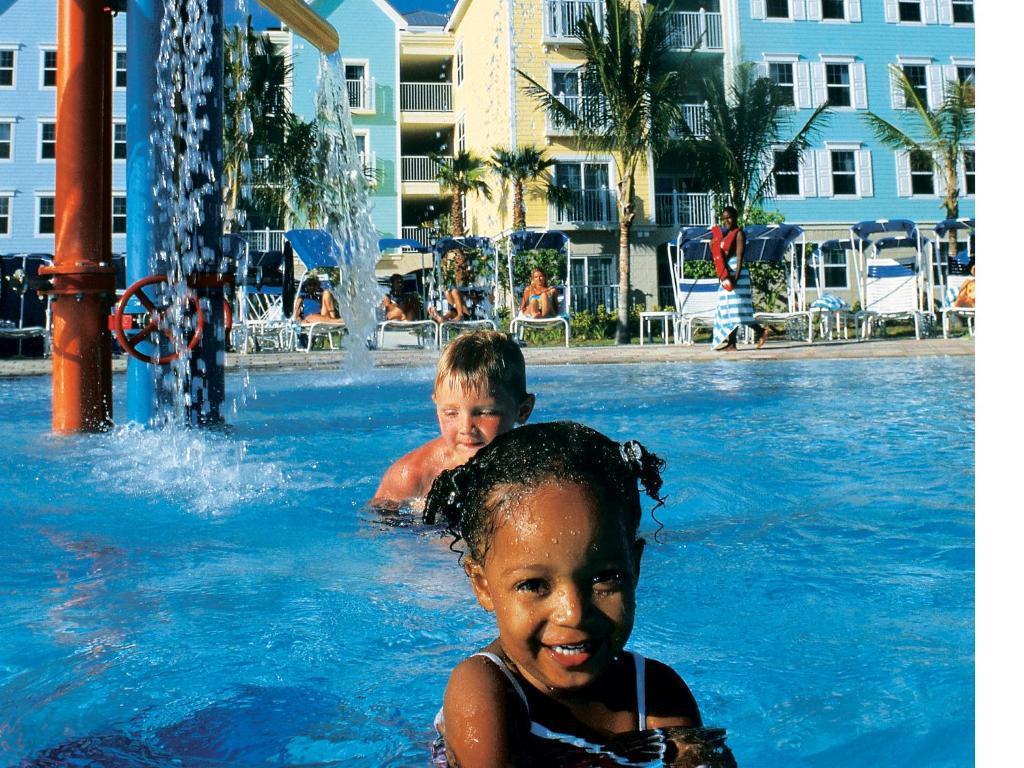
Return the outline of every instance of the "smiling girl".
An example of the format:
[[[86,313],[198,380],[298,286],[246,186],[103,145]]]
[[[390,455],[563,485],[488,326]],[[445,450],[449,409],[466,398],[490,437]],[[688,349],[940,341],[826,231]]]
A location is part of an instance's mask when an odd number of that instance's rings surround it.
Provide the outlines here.
[[[622,445],[580,424],[563,422],[525,426],[496,438],[463,467],[441,473],[430,490],[424,514],[426,522],[441,521],[466,548],[463,564],[478,603],[496,617],[498,638],[459,664],[452,673],[436,721],[435,764],[467,768],[523,765],[618,764],[595,761],[619,735],[661,728],[702,726],[697,704],[683,680],[666,665],[624,650],[633,626],[636,588],[645,541],[637,536],[641,515],[638,480],[650,497],[660,501],[662,460],[633,440]]]

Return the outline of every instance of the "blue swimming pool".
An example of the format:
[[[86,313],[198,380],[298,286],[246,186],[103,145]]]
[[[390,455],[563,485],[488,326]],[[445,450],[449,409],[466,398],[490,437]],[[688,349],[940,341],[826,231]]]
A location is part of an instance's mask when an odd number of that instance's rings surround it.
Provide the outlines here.
[[[361,506],[389,461],[437,432],[429,397],[432,370],[383,370],[340,384],[337,371],[231,376],[235,401],[246,400],[225,434],[153,433],[124,428],[105,436],[59,438],[49,435],[49,379],[0,380],[6,448],[0,487],[0,763],[32,765],[190,766],[287,765],[424,766],[434,718],[449,669],[493,635],[489,617],[476,607],[456,561],[442,541],[416,527],[385,527]],[[708,724],[725,727],[740,766],[969,765],[974,757],[974,360],[929,358],[875,361],[714,363],[530,369],[530,388],[538,394],[534,421],[573,417],[621,439],[637,437],[669,460],[662,531],[646,552],[633,648],[673,665],[691,685]]]

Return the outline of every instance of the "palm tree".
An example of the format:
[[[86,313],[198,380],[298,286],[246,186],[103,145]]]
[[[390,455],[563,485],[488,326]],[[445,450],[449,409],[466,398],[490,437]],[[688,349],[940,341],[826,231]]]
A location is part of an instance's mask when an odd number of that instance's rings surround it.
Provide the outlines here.
[[[434,153],[428,155],[437,165],[436,175],[442,191],[451,192],[450,221],[451,236],[458,238],[466,236],[464,206],[465,197],[471,192],[482,195],[490,201],[491,191],[485,179],[488,168],[486,161],[471,152],[462,150],[450,160]],[[449,252],[452,262],[451,269],[446,272],[457,275],[461,269],[466,270],[466,255],[458,248]]]
[[[776,147],[783,143],[782,157],[791,162],[807,148],[810,139],[827,120],[827,104],[819,105],[793,137],[785,140],[789,127],[787,103],[769,77],[757,77],[754,65],[748,62],[738,65],[728,90],[722,78],[708,77],[704,83],[707,106],[707,117],[701,133],[694,133],[689,125],[683,124],[684,137],[679,149],[683,162],[693,167],[697,175],[707,179],[713,191],[727,196],[730,204],[737,209],[741,221],[747,208],[761,203],[771,195],[771,183],[776,160]]]
[[[959,215],[959,188],[958,165],[963,152],[963,145],[974,137],[975,86],[971,80],[946,82],[942,104],[935,110],[929,109],[903,70],[898,65],[890,65],[890,71],[909,111],[906,115],[914,125],[909,133],[870,111],[863,116],[879,141],[893,149],[924,153],[937,162],[945,181],[945,194],[942,204],[947,218],[956,219]],[[957,235],[955,228],[950,234],[952,249],[956,253]]]
[[[551,177],[547,170],[555,164],[555,160],[543,157],[543,152],[535,147],[527,146],[517,150],[500,147],[494,147],[489,165],[505,184],[511,182],[513,189],[513,228],[518,230],[526,228],[526,209],[524,192],[527,185],[539,181],[548,189],[551,190]]]
[[[669,4],[645,4],[635,11],[629,7],[628,0],[604,0],[604,25],[598,25],[589,6],[576,31],[586,61],[578,68],[583,108],[575,112],[522,70],[516,70],[527,82],[526,90],[555,118],[573,131],[582,150],[611,154],[617,170],[617,205],[619,220],[619,293],[616,343],[629,343],[630,260],[630,233],[637,209],[635,177],[639,166],[651,155],[657,156],[668,146],[670,133],[680,121],[685,85],[683,71],[671,60],[668,39]]]

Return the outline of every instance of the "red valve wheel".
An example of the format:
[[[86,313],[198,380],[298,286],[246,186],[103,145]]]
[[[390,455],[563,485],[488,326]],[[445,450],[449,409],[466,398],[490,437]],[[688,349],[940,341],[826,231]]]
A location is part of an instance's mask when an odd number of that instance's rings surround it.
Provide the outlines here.
[[[233,325],[233,315],[231,303],[228,297],[224,297],[224,310],[225,332],[225,338],[229,338]]]
[[[117,304],[114,315],[114,332],[118,343],[126,353],[143,362],[152,363],[153,359],[144,355],[137,350],[137,346],[148,338],[152,332],[161,328],[163,319],[168,307],[158,308],[141,289],[147,286],[167,282],[166,275],[150,275],[139,280],[128,287]],[[130,339],[126,336],[123,325],[124,311],[129,300],[135,295],[148,312],[149,322]],[[204,326],[204,317],[197,296],[190,291],[188,297],[194,308],[196,317],[196,327],[188,346],[190,350],[195,348],[201,340]],[[176,351],[159,357],[156,362],[163,365],[175,360],[180,356]],[[173,337],[165,325],[162,332],[173,340]]]

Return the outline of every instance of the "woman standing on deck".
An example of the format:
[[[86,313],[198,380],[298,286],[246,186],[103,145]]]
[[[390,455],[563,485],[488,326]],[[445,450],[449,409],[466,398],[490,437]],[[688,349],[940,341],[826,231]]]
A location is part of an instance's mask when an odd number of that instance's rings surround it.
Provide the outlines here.
[[[743,270],[743,257],[745,245],[745,236],[737,223],[738,212],[732,206],[726,206],[721,213],[722,224],[712,228],[711,252],[720,282],[717,307],[713,328],[713,348],[718,351],[735,351],[739,325],[746,325],[754,329],[757,349],[763,348],[770,330],[754,321],[751,284],[749,273]]]

